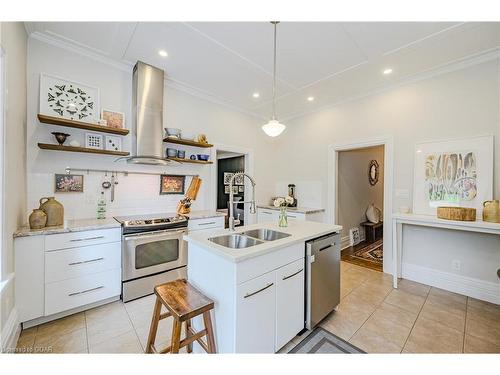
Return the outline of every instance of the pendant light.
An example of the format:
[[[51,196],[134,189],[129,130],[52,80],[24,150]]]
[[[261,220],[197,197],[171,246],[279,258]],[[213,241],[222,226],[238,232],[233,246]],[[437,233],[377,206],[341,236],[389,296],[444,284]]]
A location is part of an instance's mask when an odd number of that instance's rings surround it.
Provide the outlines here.
[[[277,25],[280,21],[270,21],[274,26],[274,55],[273,78],[273,91],[272,112],[272,116],[270,121],[266,124],[262,126],[262,130],[270,137],[274,137],[278,136],[285,130],[286,126],[280,123],[276,118],[276,106],[275,102],[276,92],[276,33]]]

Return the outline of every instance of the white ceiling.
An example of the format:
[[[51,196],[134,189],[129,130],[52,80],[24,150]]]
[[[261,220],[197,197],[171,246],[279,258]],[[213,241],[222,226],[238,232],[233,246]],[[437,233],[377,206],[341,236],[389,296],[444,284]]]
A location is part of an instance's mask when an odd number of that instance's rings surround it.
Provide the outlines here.
[[[442,66],[471,57],[500,50],[500,23],[438,23],[424,22],[389,23],[287,22],[278,24],[278,91],[277,109],[279,118],[286,119],[350,98],[359,96]],[[271,109],[272,82],[273,30],[271,23],[261,22],[204,22],[188,23],[170,22],[160,23],[34,22],[25,24],[28,31],[95,54],[130,65],[140,60],[164,69],[170,80],[201,95],[264,118],[269,117]],[[394,72],[386,77],[381,71],[390,66]],[[164,58],[158,55],[158,49],[165,49],[169,56]],[[258,99],[251,97],[254,92],[261,93]],[[307,96],[313,96],[315,101],[307,101]]]

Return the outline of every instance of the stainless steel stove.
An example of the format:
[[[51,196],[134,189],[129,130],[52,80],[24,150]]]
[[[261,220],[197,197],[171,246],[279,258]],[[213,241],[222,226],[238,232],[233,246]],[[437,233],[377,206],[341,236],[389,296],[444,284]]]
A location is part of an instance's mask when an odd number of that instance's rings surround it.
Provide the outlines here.
[[[155,286],[173,280],[187,277],[187,246],[182,237],[187,233],[188,218],[174,214],[149,214],[142,215],[115,217],[115,219],[122,224],[122,300],[126,302],[153,293]]]

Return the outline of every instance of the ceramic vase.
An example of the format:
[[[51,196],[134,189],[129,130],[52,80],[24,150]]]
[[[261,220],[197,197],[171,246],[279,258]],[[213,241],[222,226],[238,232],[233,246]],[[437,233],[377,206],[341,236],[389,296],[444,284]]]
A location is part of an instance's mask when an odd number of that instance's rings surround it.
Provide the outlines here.
[[[30,214],[29,219],[29,223],[30,229],[40,229],[45,227],[47,222],[47,216],[43,210],[39,209],[33,209],[33,212]]]
[[[278,220],[278,226],[281,227],[287,227],[288,224],[287,219],[287,212],[286,207],[280,207],[280,212]]]
[[[53,226],[59,226],[63,225],[64,221],[64,208],[62,204],[55,199],[55,197],[45,197],[40,199],[40,208],[47,216],[47,220],[46,227]]]

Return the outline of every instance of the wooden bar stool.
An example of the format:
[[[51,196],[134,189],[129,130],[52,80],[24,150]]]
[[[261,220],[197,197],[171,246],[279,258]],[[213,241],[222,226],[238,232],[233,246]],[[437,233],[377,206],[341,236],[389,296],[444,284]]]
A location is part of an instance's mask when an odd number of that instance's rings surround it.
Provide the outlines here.
[[[207,353],[216,353],[215,343],[210,313],[214,306],[214,302],[208,298],[191,285],[184,279],[180,279],[175,281],[159,285],[154,288],[155,293],[157,297],[153,313],[148,340],[146,348],[146,353],[178,353],[180,348],[187,346],[188,353],[192,353],[192,342],[197,341]],[[166,348],[161,350],[157,350],[154,345],[156,337],[159,321],[172,316],[173,318],[173,328],[172,332],[171,345]],[[204,329],[196,333],[191,326],[191,319],[203,313]],[[185,321],[186,339],[180,340],[182,325]],[[168,311],[165,313],[161,314],[161,310],[162,304]],[[206,344],[201,338],[206,335]]]

